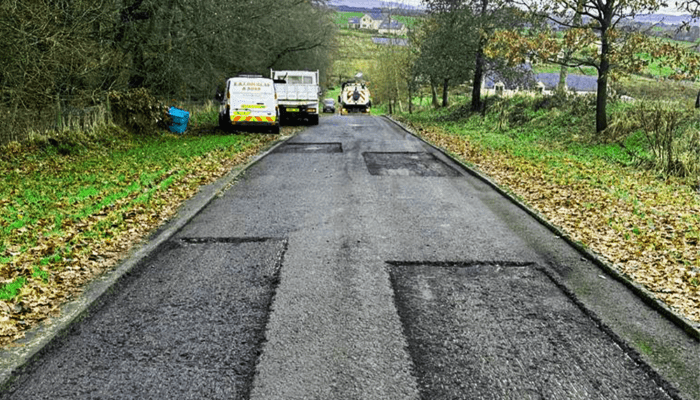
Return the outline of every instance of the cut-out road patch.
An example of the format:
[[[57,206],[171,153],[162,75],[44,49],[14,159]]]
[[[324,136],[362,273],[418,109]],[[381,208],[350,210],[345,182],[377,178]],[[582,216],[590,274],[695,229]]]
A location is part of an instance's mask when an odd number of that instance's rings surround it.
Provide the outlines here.
[[[660,387],[673,390],[646,366],[635,361],[539,268],[513,263],[469,263],[462,266],[457,263],[429,264],[391,262],[389,269],[397,307],[409,345],[422,399],[454,399],[463,398],[486,399],[661,399],[675,398]]]
[[[248,399],[281,264],[286,247],[284,240],[252,240],[233,238],[200,241],[190,238],[185,240],[169,242],[155,255],[138,266],[81,322],[74,325],[68,335],[46,351],[42,357],[19,372],[6,392],[0,394],[0,398],[23,399],[147,398],[170,399],[200,398],[205,399]]]
[[[278,153],[343,153],[341,142],[321,143],[290,143],[288,142],[278,148],[275,152]]]
[[[446,164],[431,153],[417,152],[364,152],[362,154],[369,172],[372,175],[387,176],[407,176],[430,177],[453,177],[462,175],[459,172]]]

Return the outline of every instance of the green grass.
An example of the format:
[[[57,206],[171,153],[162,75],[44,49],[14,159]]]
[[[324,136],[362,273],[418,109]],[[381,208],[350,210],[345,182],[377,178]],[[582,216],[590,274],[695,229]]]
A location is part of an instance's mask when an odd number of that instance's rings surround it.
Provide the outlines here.
[[[41,280],[42,282],[47,283],[48,283],[49,279],[49,273],[46,271],[40,268],[35,266],[33,269],[32,276],[33,278],[37,278]]]
[[[368,74],[376,63],[376,53],[377,47],[372,40],[373,35],[369,33],[365,32],[350,30],[340,30],[337,37],[339,48],[333,63],[333,71],[331,81],[334,86],[340,85],[340,82],[351,78],[358,72],[362,72]]]
[[[104,127],[94,135],[100,137],[98,146],[86,142],[76,154],[61,155],[57,153],[55,145],[40,141],[36,144],[27,143],[21,151],[5,152],[0,158],[0,279],[15,279],[3,285],[0,291],[0,299],[12,299],[30,277],[48,282],[52,268],[63,262],[63,258],[73,258],[83,238],[111,238],[121,229],[128,229],[127,215],[158,207],[155,201],[162,202],[171,190],[177,193],[181,185],[196,185],[196,182],[186,183],[185,178],[203,165],[207,168],[217,168],[217,163],[208,161],[230,157],[257,145],[262,134],[223,134],[215,130],[217,111],[209,109],[193,114],[191,134],[175,135],[164,132],[148,136],[131,135],[115,127]],[[49,249],[59,242],[64,244],[37,259],[32,271],[16,278],[11,265],[26,252],[41,245]],[[71,138],[59,138],[60,142]]]
[[[350,18],[357,17],[361,17],[365,14],[361,12],[336,12],[335,20],[334,21],[338,26],[342,27],[346,27]]]
[[[646,135],[642,131],[630,132],[621,141],[621,145],[614,141],[601,140],[595,136],[594,123],[595,119],[593,98],[573,98],[573,104],[554,99],[548,100],[519,97],[509,100],[491,100],[491,104],[484,118],[474,116],[467,118],[470,114],[463,111],[468,103],[465,99],[453,95],[451,107],[434,110],[429,103],[429,98],[424,98],[422,105],[413,108],[417,112],[408,118],[415,121],[426,123],[441,121],[443,126],[462,135],[469,136],[469,140],[482,146],[540,162],[545,161],[551,168],[566,169],[565,160],[584,163],[597,162],[605,162],[627,167],[638,167],[641,159],[648,159],[652,157]],[[631,106],[625,103],[611,103],[608,107],[611,123],[617,113],[625,112]],[[538,109],[540,102],[544,107]],[[380,105],[376,109],[386,106]]]
[[[0,300],[9,300],[14,298],[18,295],[19,291],[24,285],[26,282],[26,278],[22,276],[18,276],[20,277],[15,278],[13,282],[5,284],[0,287]]]
[[[420,22],[420,18],[410,16],[394,15],[396,16],[392,16],[392,18],[400,22],[408,27],[409,29],[414,27]]]

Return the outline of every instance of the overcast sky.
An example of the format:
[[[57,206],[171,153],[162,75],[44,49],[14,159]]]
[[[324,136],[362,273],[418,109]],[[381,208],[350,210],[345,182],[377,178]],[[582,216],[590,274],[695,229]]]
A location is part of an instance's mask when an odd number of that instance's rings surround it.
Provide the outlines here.
[[[398,3],[400,3],[410,5],[417,7],[424,7],[424,5],[421,0],[393,0],[396,1]]]

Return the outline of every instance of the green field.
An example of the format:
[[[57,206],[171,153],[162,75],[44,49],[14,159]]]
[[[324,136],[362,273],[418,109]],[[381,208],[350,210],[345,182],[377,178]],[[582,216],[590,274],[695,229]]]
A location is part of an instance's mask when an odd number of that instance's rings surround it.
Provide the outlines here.
[[[368,74],[376,63],[375,53],[378,47],[372,41],[373,35],[370,33],[352,30],[340,30],[337,36],[337,40],[339,48],[334,61],[332,71],[332,81],[333,85],[338,85],[342,82],[353,77],[356,73],[361,72]]]
[[[199,187],[221,177],[278,136],[255,133],[226,133],[217,129],[218,110],[210,104],[205,109],[192,111],[187,134],[175,135],[165,131],[144,135],[135,135],[113,125],[101,125],[88,132],[65,132],[49,137],[39,137],[22,144],[14,142],[1,149],[0,164],[0,304],[32,304],[30,312],[12,315],[10,320],[1,321],[0,345],[6,344],[33,324],[56,312],[60,304],[80,290],[81,286],[109,268],[136,242],[173,215],[180,203],[195,194]],[[287,134],[294,128],[284,127]]]
[[[346,27],[350,18],[357,17],[361,17],[365,14],[361,12],[336,12],[335,23],[340,27]]]

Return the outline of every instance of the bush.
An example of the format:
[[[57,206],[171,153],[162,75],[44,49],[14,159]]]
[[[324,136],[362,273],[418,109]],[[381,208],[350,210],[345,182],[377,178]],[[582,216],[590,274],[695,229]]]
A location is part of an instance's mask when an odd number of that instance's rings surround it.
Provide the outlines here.
[[[686,128],[677,139],[674,144],[673,153],[675,156],[672,166],[672,173],[677,176],[691,178],[693,184],[700,184],[700,130],[697,123]]]
[[[679,103],[673,103],[654,101],[642,101],[625,110],[620,110],[614,114],[608,129],[602,134],[605,141],[616,142],[629,151],[640,163],[657,170],[668,176],[689,177],[697,177],[700,172],[700,136],[698,122],[694,121],[693,111]],[[644,140],[644,149],[632,149],[624,144],[632,134],[639,134]]]
[[[158,128],[159,124],[163,124],[167,116],[167,108],[162,104],[145,88],[138,88],[125,91],[114,91],[109,93],[109,100],[112,114],[113,122],[118,125],[123,127],[136,134],[147,134],[154,133]]]
[[[595,95],[578,95],[574,93],[563,91],[555,91],[553,94],[536,98],[533,105],[533,109],[537,111],[542,109],[547,110],[557,109],[561,111],[570,113],[573,116],[581,117],[591,113],[595,108]]]

